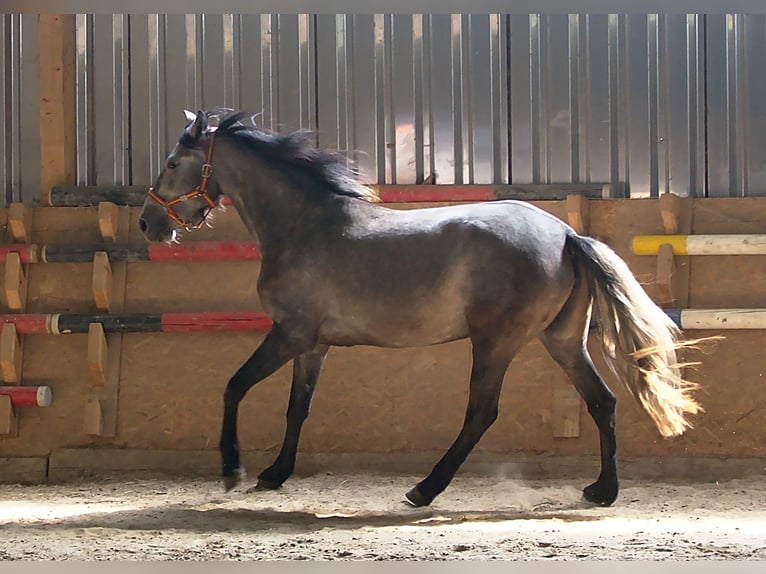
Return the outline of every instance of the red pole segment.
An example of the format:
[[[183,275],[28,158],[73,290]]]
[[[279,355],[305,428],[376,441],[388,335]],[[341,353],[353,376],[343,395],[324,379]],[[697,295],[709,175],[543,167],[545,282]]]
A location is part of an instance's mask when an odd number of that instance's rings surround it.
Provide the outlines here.
[[[148,244],[149,261],[161,262],[178,261],[250,261],[261,260],[261,255],[256,242],[231,242],[191,242],[171,245],[163,244]]]
[[[11,403],[14,407],[33,406],[42,407],[46,407],[50,405],[52,401],[52,395],[50,387],[46,386],[0,386],[0,395],[6,395],[10,397]]]
[[[494,185],[446,185],[442,186],[432,185],[386,185],[382,186],[371,186],[376,192],[382,203],[432,202],[443,202],[466,201],[471,202],[496,200],[496,191]]]
[[[175,313],[162,313],[162,332],[196,332],[235,331],[267,331],[272,327],[272,322],[266,314],[258,312],[211,312],[207,313],[191,312],[179,312]]]
[[[5,245],[0,245],[0,263],[4,263],[10,253],[18,253],[21,263],[34,263],[39,261],[39,249],[37,245],[31,244],[7,244]]]
[[[18,334],[45,334],[51,332],[51,321],[54,315],[46,314],[6,314],[0,316],[0,324],[10,323],[15,324]]]

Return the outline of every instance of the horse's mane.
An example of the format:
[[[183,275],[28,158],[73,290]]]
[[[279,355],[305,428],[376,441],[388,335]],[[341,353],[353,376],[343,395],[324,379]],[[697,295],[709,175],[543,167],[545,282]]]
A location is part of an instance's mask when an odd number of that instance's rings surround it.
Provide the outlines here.
[[[319,184],[314,188],[317,192],[325,191],[339,195],[374,201],[378,198],[371,189],[360,182],[357,174],[348,164],[347,158],[343,153],[315,147],[310,140],[311,132],[304,130],[299,130],[284,134],[267,130],[254,125],[253,117],[243,112],[226,110],[222,112],[205,112],[207,117],[220,117],[216,132],[216,137],[227,137],[252,150],[264,158],[283,164],[293,170],[298,170]],[[185,132],[179,141],[183,145],[189,145],[191,137]]]

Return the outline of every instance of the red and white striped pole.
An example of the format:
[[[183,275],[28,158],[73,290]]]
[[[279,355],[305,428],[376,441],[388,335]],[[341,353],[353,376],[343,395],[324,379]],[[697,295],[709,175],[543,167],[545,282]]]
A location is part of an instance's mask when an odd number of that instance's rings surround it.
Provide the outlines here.
[[[0,386],[0,395],[6,395],[10,397],[12,406],[17,407],[25,407],[29,406],[44,407],[48,407],[52,401],[52,395],[50,387],[46,386]]]

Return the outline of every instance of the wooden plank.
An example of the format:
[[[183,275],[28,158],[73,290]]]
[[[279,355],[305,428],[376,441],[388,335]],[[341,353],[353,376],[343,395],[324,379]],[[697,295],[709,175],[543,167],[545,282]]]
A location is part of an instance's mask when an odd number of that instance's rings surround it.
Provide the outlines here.
[[[8,309],[12,312],[23,312],[26,304],[27,286],[27,278],[18,253],[9,253],[6,258],[5,269],[5,290],[6,302]]]
[[[40,169],[41,201],[44,205],[49,203],[50,190],[54,185],[71,184],[75,182],[76,174],[76,64],[75,52],[76,32],[76,20],[74,14],[40,14],[38,18],[39,99]]]
[[[22,376],[22,357],[21,346],[15,325],[11,323],[4,323],[0,332],[0,370],[3,382],[10,384],[20,384]]]
[[[96,386],[103,387],[106,383],[106,373],[108,362],[108,344],[104,332],[103,325],[99,323],[90,323],[88,333],[88,352],[87,359],[93,382]]]

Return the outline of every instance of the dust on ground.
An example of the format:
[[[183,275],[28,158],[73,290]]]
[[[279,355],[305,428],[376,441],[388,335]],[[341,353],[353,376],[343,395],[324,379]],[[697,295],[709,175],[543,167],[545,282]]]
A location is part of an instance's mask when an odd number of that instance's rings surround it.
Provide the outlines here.
[[[460,475],[429,508],[411,508],[402,495],[418,481],[418,477],[323,473],[305,477],[292,477],[280,490],[247,492],[252,483],[225,494],[218,480],[155,478],[120,480],[113,479],[57,485],[0,485],[0,560],[548,560],[657,560],[742,559],[766,560],[766,481],[759,477],[721,483],[691,484],[623,481],[621,493],[614,507],[595,507],[581,500],[582,481],[562,480],[522,481],[483,476]]]

